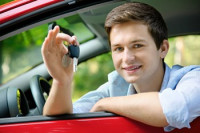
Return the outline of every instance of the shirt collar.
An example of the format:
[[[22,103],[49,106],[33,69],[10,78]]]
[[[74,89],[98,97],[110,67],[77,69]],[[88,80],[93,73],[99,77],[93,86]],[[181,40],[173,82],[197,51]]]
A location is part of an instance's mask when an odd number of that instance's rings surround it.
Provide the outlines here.
[[[171,69],[166,63],[164,63],[165,67],[165,71],[164,76],[161,87],[160,92],[161,92],[168,87],[167,86],[169,80]]]
[[[129,84],[129,87],[127,93],[127,97],[129,95],[136,94],[137,93],[133,85],[131,84]]]

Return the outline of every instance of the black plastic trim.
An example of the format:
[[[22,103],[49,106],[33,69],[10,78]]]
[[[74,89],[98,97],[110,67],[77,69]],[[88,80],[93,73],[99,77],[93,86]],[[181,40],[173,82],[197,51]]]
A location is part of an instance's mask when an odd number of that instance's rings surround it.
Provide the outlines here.
[[[0,121],[0,125],[7,124],[21,123],[34,122],[51,121],[60,120],[64,120],[81,119],[93,118],[108,117],[115,117],[119,115],[117,115],[112,113],[106,112],[94,112],[90,113],[84,113],[70,114],[55,116],[36,116],[20,117],[5,118],[1,118]]]

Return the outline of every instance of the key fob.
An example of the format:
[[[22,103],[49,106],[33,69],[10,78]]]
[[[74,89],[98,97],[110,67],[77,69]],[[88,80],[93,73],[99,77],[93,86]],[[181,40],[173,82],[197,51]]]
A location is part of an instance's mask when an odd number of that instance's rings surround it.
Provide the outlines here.
[[[77,58],[78,59],[79,58],[80,50],[79,46],[75,45],[69,45],[68,48],[69,52],[69,56],[72,58]]]

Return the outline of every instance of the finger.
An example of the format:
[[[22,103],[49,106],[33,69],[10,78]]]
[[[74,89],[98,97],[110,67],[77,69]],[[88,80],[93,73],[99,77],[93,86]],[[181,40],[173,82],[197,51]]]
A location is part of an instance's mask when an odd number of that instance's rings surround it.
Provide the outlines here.
[[[61,58],[62,57],[67,54],[68,54],[68,48],[63,44],[59,46],[62,46],[60,47],[59,48],[61,54]]]
[[[71,44],[78,45],[79,47],[79,42],[77,41],[77,37],[76,36],[72,36],[73,40],[73,43]]]
[[[56,38],[57,44],[59,44],[64,41],[67,41],[69,43],[73,43],[74,41],[74,39],[70,36],[66,34],[62,33],[59,33]]]
[[[53,41],[55,38],[55,34],[57,33],[54,33],[59,31],[55,31],[55,27],[54,30],[49,30],[48,34],[43,43],[42,48],[42,53],[49,53],[47,52],[51,51],[54,41]],[[59,30],[58,28],[57,30]]]
[[[59,26],[55,26],[52,32],[53,32],[52,35],[52,44],[51,42],[52,46],[56,44],[56,38],[58,34],[60,31],[60,30]]]
[[[48,46],[49,48],[49,39],[46,37],[42,45],[41,52],[44,59],[45,57],[49,52],[48,48],[49,50]]]
[[[48,48],[51,48],[52,46],[53,32],[53,30],[49,30],[48,35],[46,38],[46,43],[47,41]]]
[[[63,54],[67,54],[68,52],[68,48],[63,44],[62,52]]]
[[[47,47],[46,49],[47,45],[46,47],[47,41],[47,37],[46,37],[42,45],[41,52],[42,54],[46,52],[44,51],[47,51]]]

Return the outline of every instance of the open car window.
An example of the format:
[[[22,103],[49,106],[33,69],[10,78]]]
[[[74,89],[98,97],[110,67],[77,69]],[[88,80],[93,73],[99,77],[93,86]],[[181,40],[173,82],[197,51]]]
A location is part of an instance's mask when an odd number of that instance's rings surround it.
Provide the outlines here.
[[[48,24],[44,24],[44,25],[39,26],[23,32],[14,36],[8,38],[0,42],[0,85],[5,83],[12,79],[29,70],[42,63],[41,48],[41,46],[44,40],[48,33]],[[95,34],[91,32],[91,31],[85,24],[81,18],[78,14],[56,20],[55,23],[65,29],[69,31],[74,35],[77,36],[78,40],[80,44],[88,41],[94,38],[95,38]]]

